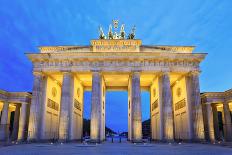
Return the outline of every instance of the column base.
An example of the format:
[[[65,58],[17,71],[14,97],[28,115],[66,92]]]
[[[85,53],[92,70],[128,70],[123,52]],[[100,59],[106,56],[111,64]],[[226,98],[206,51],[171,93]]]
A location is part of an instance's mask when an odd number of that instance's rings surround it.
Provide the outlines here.
[[[9,134],[9,130],[8,132],[9,126],[8,124],[1,124],[0,127],[0,141],[4,141],[8,140]]]
[[[58,142],[61,143],[72,143],[79,142],[83,142],[83,139],[58,139]]]
[[[91,140],[87,140],[86,142],[92,144],[100,143],[104,141],[102,141],[97,139],[89,139]]]
[[[132,143],[142,143],[146,142],[142,139],[139,139],[135,140],[131,140]]]

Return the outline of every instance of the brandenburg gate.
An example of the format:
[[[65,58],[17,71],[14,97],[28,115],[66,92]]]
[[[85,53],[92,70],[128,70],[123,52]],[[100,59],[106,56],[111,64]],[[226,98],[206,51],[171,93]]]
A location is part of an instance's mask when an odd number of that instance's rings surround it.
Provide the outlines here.
[[[133,142],[138,142],[142,140],[142,127],[141,90],[150,91],[151,138],[154,140],[165,141],[171,141],[178,137],[188,140],[199,140],[204,139],[204,129],[200,98],[199,78],[200,70],[199,64],[205,58],[206,54],[202,53],[193,53],[194,46],[151,46],[143,45],[141,40],[135,38],[135,29],[134,27],[126,39],[123,24],[119,34],[112,32],[112,26],[110,25],[107,38],[100,26],[99,31],[99,39],[91,40],[91,46],[42,46],[39,53],[28,53],[26,54],[33,64],[34,84],[33,88],[28,131],[30,140],[47,140],[54,136],[49,133],[55,134],[61,140],[76,140],[81,139],[82,135],[83,117],[83,92],[87,90],[92,90],[91,107],[91,129],[90,137],[92,141],[100,142],[105,139],[105,93],[109,90],[124,90],[128,91],[128,139]]]

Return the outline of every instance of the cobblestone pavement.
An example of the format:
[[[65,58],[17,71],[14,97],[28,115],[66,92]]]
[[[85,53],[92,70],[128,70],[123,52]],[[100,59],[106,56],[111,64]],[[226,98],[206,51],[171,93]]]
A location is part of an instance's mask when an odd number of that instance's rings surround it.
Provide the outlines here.
[[[232,155],[232,148],[223,146],[212,145],[204,144],[174,144],[144,144],[120,143],[111,143],[107,142],[105,143],[96,145],[94,144],[80,144],[76,143],[62,144],[24,144],[8,146],[0,147],[0,155],[58,155],[62,155],[66,154],[77,155],[90,155],[94,154],[98,155],[102,154],[107,155],[141,155],[139,154],[146,155],[185,155],[224,155]]]

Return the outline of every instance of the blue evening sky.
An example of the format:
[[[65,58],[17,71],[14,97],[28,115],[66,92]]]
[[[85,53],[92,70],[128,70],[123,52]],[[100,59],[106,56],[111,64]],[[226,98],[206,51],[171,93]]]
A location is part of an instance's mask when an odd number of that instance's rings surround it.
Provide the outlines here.
[[[33,82],[32,69],[32,64],[23,53],[28,52],[38,52],[37,46],[48,45],[88,45],[91,39],[97,38],[98,34],[98,26],[101,24],[106,32],[112,19],[119,19],[119,23],[125,23],[127,30],[136,24],[136,38],[142,39],[143,44],[152,45],[193,45],[197,46],[195,52],[205,52],[209,54],[201,66],[202,72],[200,79],[201,91],[223,91],[232,88],[232,52],[231,48],[232,42],[232,0],[142,0],[133,1],[131,0],[98,0],[96,1],[90,0],[0,0],[0,7],[0,88],[9,91],[31,91]],[[106,96],[106,124],[117,131],[122,131],[127,129],[127,92],[108,92]],[[143,120],[149,118],[149,93],[142,93]],[[88,91],[85,95],[85,117],[89,117],[90,109],[90,94]]]

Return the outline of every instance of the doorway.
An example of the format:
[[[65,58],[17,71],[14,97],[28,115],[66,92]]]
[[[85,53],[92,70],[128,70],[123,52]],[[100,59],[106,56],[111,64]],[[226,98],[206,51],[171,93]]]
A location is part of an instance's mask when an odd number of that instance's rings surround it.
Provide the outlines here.
[[[106,93],[105,116],[106,114],[105,120],[106,118],[106,128],[105,126],[106,132],[106,140],[110,142],[114,141],[112,142],[123,142],[127,141],[128,131],[128,92],[126,91],[107,91]]]

